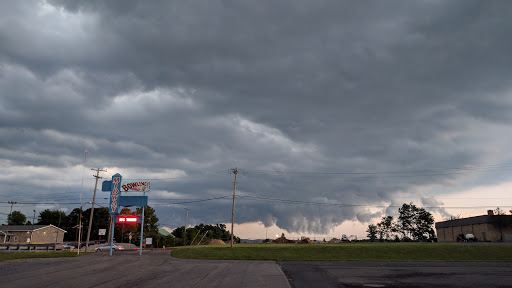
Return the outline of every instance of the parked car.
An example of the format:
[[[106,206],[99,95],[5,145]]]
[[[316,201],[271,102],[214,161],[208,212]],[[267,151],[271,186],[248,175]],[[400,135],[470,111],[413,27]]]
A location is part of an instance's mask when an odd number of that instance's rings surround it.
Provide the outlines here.
[[[124,250],[140,250],[139,247],[132,243],[121,243],[121,244],[124,248]]]
[[[77,248],[69,243],[58,243],[60,244],[55,244],[56,250],[71,250]]]
[[[139,250],[139,246],[138,248],[136,245],[129,243],[113,243],[112,247],[113,251],[118,251],[135,250]],[[96,248],[95,247],[95,252],[104,251],[110,251],[110,243],[106,243],[101,245]]]
[[[467,242],[469,241],[476,242],[479,240],[472,234],[458,234],[457,238],[457,242]]]
[[[111,246],[110,243],[106,243],[106,244],[99,245],[99,246],[95,248],[95,252],[104,251],[110,251]],[[113,243],[112,247],[113,251],[119,251],[124,250],[124,248],[121,244],[117,243]]]

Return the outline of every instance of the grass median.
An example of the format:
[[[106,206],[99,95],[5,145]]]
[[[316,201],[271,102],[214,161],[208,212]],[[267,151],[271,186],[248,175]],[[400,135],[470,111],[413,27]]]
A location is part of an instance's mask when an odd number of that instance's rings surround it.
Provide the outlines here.
[[[11,252],[4,252],[0,253],[0,263],[1,261],[12,260],[20,259],[33,258],[47,258],[68,257],[73,257],[77,256],[77,252],[60,251],[62,252],[23,252],[19,253]]]
[[[321,244],[239,244],[231,248],[227,246],[198,246],[178,247],[172,252],[172,256],[177,258],[198,259],[249,260],[301,261],[436,261],[445,262],[449,261],[470,262],[512,262],[512,245],[479,244],[475,245],[471,244],[417,243],[368,243]]]

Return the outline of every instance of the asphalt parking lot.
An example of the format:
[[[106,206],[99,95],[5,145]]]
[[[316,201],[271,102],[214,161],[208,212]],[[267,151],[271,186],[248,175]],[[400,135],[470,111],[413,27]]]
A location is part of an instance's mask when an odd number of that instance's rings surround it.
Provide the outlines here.
[[[0,287],[71,287],[75,288],[84,287],[149,287],[271,287],[280,288],[290,287],[286,278],[278,265],[273,261],[233,261],[211,260],[193,260],[172,258],[169,251],[144,251],[142,256],[139,256],[138,251],[115,252],[111,258],[108,252],[98,252],[78,257],[16,260],[0,262]]]
[[[116,252],[112,258],[108,252],[91,253],[84,256],[68,258],[26,259],[0,262],[0,287],[221,287],[389,287],[512,287],[512,263],[432,262],[369,262],[299,261],[295,262],[208,260],[177,259],[170,257],[170,251],[144,251],[141,258],[136,251]]]

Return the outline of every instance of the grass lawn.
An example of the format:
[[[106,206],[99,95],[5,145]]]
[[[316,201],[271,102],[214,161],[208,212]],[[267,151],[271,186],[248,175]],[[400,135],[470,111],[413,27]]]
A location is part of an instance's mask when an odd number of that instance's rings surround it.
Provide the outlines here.
[[[422,243],[374,243],[366,242],[364,243],[322,244],[238,244],[231,248],[227,245],[217,246],[198,246],[178,247],[172,252],[172,256],[177,258],[200,259],[256,260],[297,261],[453,261],[476,262],[512,262],[512,245],[476,244],[478,245],[466,244]]]
[[[18,259],[33,258],[46,258],[67,257],[72,257],[77,256],[77,253],[75,252],[61,251],[63,252],[22,252],[18,253],[14,252],[4,253],[0,253],[0,262],[2,261]]]

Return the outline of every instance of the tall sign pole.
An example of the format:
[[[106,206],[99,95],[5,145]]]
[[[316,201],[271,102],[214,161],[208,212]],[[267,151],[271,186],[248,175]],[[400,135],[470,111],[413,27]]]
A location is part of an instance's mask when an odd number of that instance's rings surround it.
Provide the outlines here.
[[[145,206],[142,206],[142,214],[141,219],[142,217],[141,227],[141,231],[139,252],[139,256],[143,255],[142,254],[143,233],[144,223],[144,210]],[[144,193],[143,195],[145,196],[146,191],[144,189]]]

